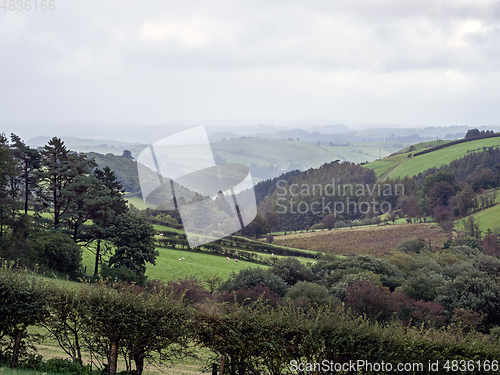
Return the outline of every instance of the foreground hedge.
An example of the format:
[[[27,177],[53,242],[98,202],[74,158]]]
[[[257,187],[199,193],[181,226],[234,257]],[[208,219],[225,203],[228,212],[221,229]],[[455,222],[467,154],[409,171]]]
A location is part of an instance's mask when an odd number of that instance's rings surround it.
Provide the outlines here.
[[[26,332],[30,326],[45,327],[73,361],[84,365],[82,358],[90,357],[90,352],[95,363],[107,368],[109,373],[114,373],[119,355],[124,357],[129,371],[131,363],[135,363],[135,369],[140,375],[146,363],[155,361],[166,365],[173,359],[194,355],[199,347],[208,348],[212,354],[209,363],[224,363],[224,373],[241,375],[263,371],[272,374],[290,373],[290,363],[331,361],[337,363],[362,360],[374,363],[422,363],[426,370],[429,362],[439,361],[442,366],[448,360],[480,361],[500,359],[500,350],[497,339],[475,333],[464,333],[456,325],[439,330],[404,327],[397,323],[379,325],[361,317],[355,317],[341,306],[310,309],[297,308],[288,303],[274,308],[259,302],[244,307],[234,303],[218,304],[211,302],[189,306],[182,302],[182,296],[174,296],[160,286],[147,290],[132,286],[100,282],[71,288],[54,286],[24,271],[5,265],[0,268],[0,351],[12,354],[11,349],[19,331]],[[486,373],[477,368],[467,373]],[[25,298],[22,304],[18,298]]]

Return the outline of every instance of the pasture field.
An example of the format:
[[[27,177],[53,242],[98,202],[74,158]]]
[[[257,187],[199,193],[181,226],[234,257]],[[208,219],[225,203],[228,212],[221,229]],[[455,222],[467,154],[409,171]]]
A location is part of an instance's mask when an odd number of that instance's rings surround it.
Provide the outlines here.
[[[229,260],[222,256],[163,248],[157,248],[159,255],[156,260],[156,265],[154,266],[148,264],[146,274],[151,279],[159,279],[163,281],[168,281],[187,276],[195,276],[199,278],[216,275],[223,279],[227,279],[232,272],[238,272],[242,269],[249,268],[267,268],[267,266],[241,260],[237,262],[232,258]],[[185,259],[179,261],[183,256]]]
[[[408,152],[391,156],[387,158],[366,164],[366,167],[373,169],[379,179],[389,177],[394,178],[396,177],[413,176],[426,170],[433,167],[440,167],[464,156],[471,151],[481,151],[485,147],[491,147],[500,146],[500,138],[496,137],[467,142],[455,145],[414,157],[408,158]]]
[[[345,228],[326,231],[303,233],[275,237],[275,243],[286,246],[341,255],[371,255],[379,257],[390,254],[397,245],[406,239],[415,238],[422,238],[427,242],[431,241],[432,248],[441,248],[444,243],[448,238],[442,229],[437,224],[422,223],[417,224],[404,224],[398,225],[370,226],[359,228]]]
[[[472,215],[479,226],[479,228],[483,234],[489,229],[494,232],[496,232],[496,230],[500,230],[500,205],[496,203],[496,205],[477,212]],[[463,228],[463,223],[468,217],[455,221],[455,228]]]

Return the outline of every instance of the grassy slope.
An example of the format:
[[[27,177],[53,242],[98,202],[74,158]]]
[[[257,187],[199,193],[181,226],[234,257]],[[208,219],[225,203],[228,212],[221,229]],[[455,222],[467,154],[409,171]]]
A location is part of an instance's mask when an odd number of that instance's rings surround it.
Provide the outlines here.
[[[243,261],[236,262],[232,259],[228,261],[225,257],[208,254],[198,253],[162,248],[158,248],[159,252],[155,266],[148,265],[146,275],[151,279],[159,279],[167,281],[190,275],[196,276],[200,278],[216,275],[226,280],[232,272],[238,272],[242,269],[246,268],[267,267],[265,266]],[[178,259],[183,257],[186,259],[179,261]]]
[[[233,271],[237,272],[243,268],[256,267],[262,267],[267,268],[267,266],[240,260],[237,264],[234,260],[229,261],[224,257],[213,254],[198,253],[173,249],[169,249],[158,247],[159,255],[154,266],[148,264],[147,267],[146,275],[152,279],[159,279],[166,281],[190,275],[201,277],[217,275],[225,280]],[[86,269],[87,275],[92,275],[95,263],[95,255],[87,249],[83,247],[83,265]],[[154,225],[155,229],[161,231],[169,231],[179,233],[185,233],[182,231],[159,225]],[[304,264],[311,261],[311,258],[296,257]],[[258,255],[264,258],[269,258],[272,256],[267,253],[258,253]],[[187,259],[183,261],[177,260],[183,257]],[[283,256],[274,256],[277,258],[283,258]]]
[[[449,163],[454,160],[465,156],[469,151],[480,150],[484,147],[500,146],[500,138],[491,138],[468,142],[448,147],[422,155],[416,157],[408,158],[408,153],[404,153],[391,156],[382,160],[377,160],[366,165],[366,167],[373,169],[379,178],[412,176],[433,167],[439,167]]]
[[[478,222],[479,228],[482,232],[486,232],[490,228],[493,232],[496,228],[500,229],[500,195],[498,195],[496,201],[497,205],[485,209],[473,214],[474,219]],[[462,227],[462,222],[468,218],[463,218],[455,222],[455,227],[458,228]]]

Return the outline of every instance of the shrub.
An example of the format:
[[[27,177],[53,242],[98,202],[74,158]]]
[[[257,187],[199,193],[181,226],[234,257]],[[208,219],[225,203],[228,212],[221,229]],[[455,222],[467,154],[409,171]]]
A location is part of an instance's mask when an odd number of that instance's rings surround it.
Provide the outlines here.
[[[487,314],[482,327],[482,331],[496,325],[500,318],[500,287],[496,278],[485,273],[474,270],[473,271],[457,276],[454,280],[450,280],[442,287],[438,289],[439,294],[436,301],[444,307],[448,319],[451,319],[455,309],[461,309],[480,313]]]
[[[421,252],[426,246],[426,242],[422,239],[419,239],[414,238],[403,241],[398,245],[397,245],[395,249],[397,251],[405,253],[412,253],[417,254]]]
[[[348,287],[347,290],[348,295],[345,300],[345,304],[355,312],[359,314],[363,314],[371,320],[384,321],[389,321],[400,316],[402,308],[406,305],[406,297],[400,293],[391,293],[388,287],[379,287],[368,281],[361,281]]]
[[[445,284],[445,279],[442,275],[427,269],[421,269],[411,277],[404,281],[402,285],[395,290],[402,293],[415,300],[432,301],[437,297],[438,293],[437,289]]]
[[[340,220],[335,223],[335,228],[343,228],[347,226],[345,222],[345,221]]]
[[[117,280],[120,281],[124,281],[128,283],[135,283],[139,285],[145,285],[147,280],[146,276],[142,274],[138,274],[132,270],[123,265],[118,268],[112,268],[105,264],[101,265],[101,276],[106,279],[113,281]]]
[[[63,233],[46,231],[47,232],[41,232],[36,234],[31,241],[33,249],[35,250],[36,257],[40,265],[44,265],[59,272],[67,274],[74,278],[79,277],[82,261],[82,255],[81,248],[67,235]]]
[[[247,289],[257,285],[267,286],[272,290],[281,296],[285,295],[288,288],[287,284],[283,280],[282,278],[261,268],[248,268],[242,270],[237,274],[233,272],[230,276],[229,279],[222,283],[218,290],[231,291],[237,289]]]
[[[437,328],[441,327],[445,325],[445,321],[444,308],[440,305],[436,303],[431,302],[419,301],[412,301],[406,306],[410,311],[409,318],[411,319],[412,325],[425,328],[433,327]]]
[[[298,281],[294,286],[290,287],[285,297],[294,300],[297,305],[308,305],[313,307],[317,307],[321,305],[328,304],[332,300],[326,288],[315,283],[304,281]]]
[[[274,264],[268,271],[278,276],[287,284],[291,286],[300,281],[310,281],[315,278],[310,268],[308,268],[304,265],[297,259],[292,257],[288,257],[277,260]]]
[[[80,365],[80,364],[69,359],[57,358],[52,358],[43,363],[39,371],[54,373],[59,373],[79,375],[91,374],[90,365],[84,366]]]
[[[270,305],[274,307],[278,306],[281,297],[267,286],[257,285],[252,287],[245,290],[241,289],[236,289],[231,292],[225,290],[220,299],[224,302],[235,302],[241,305],[250,305],[260,300],[262,304],[266,305],[266,304]]]
[[[453,246],[448,249],[447,252],[464,258],[465,259],[472,259],[477,256],[481,254],[483,254],[476,248],[472,248],[466,245],[460,245],[458,246]]]
[[[187,276],[184,278],[180,278],[175,281],[171,281],[167,283],[166,290],[171,291],[178,297],[183,297],[183,301],[188,304],[201,303],[212,297],[210,293],[205,287],[205,283],[194,276]]]

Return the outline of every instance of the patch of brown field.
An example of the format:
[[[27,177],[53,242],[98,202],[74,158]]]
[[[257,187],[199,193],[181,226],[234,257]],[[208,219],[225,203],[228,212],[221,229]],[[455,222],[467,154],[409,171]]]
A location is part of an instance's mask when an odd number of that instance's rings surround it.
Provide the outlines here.
[[[368,254],[379,257],[389,254],[400,243],[405,240],[413,238],[419,238],[424,239],[428,244],[430,240],[433,249],[440,248],[448,238],[444,231],[436,224],[422,223],[417,224],[411,224],[389,225],[373,227],[352,228],[346,228],[327,231],[300,233],[283,236],[275,236],[274,240],[275,244],[290,247],[314,251],[327,252],[332,252],[339,255],[357,255]]]

